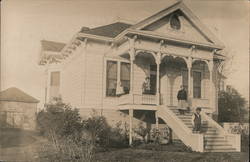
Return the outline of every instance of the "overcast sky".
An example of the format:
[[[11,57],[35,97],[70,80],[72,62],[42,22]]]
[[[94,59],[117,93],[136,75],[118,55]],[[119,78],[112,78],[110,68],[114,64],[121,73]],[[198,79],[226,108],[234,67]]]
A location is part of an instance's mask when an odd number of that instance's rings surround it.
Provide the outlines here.
[[[118,0],[114,1],[106,0],[95,1],[73,0],[4,0],[2,3],[1,17],[2,21],[1,25],[2,53],[1,67],[2,73],[2,90],[14,86],[19,88],[32,95],[43,102],[44,97],[43,84],[44,80],[43,75],[44,71],[44,67],[38,65],[40,46],[40,40],[44,39],[49,40],[63,42],[67,43],[72,37],[83,26],[93,27],[107,24],[122,19],[132,22],[137,22],[168,6],[171,1],[167,1],[151,0],[153,1],[139,0],[135,1],[129,0]],[[228,83],[234,86],[242,95],[248,99],[249,89],[249,53],[248,49],[249,43],[249,2],[241,0],[219,1],[215,0],[211,1],[199,0],[185,0],[185,4],[200,18],[203,23],[207,25],[230,50],[234,52],[234,57],[232,69],[233,73],[228,76]]]

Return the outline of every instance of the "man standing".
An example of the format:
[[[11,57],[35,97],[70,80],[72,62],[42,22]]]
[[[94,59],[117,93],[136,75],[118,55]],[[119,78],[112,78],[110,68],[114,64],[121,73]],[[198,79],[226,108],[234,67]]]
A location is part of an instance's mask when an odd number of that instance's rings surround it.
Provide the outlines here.
[[[187,93],[183,85],[179,88],[181,88],[178,92],[177,98],[178,100],[178,109],[180,113],[180,114],[184,114],[187,109]]]
[[[192,115],[192,119],[193,131],[195,133],[200,133],[201,131],[201,114],[200,116],[201,109],[199,106],[197,109],[196,107],[196,112]]]

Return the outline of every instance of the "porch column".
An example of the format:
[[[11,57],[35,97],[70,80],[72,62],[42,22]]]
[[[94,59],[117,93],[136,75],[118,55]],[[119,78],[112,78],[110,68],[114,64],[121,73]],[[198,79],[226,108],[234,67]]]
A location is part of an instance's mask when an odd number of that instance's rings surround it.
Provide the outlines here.
[[[191,101],[193,96],[192,95],[192,88],[191,77],[192,63],[192,58],[190,57],[189,56],[187,64],[188,72],[188,97],[189,103],[190,105],[192,101]]]
[[[119,60],[117,63],[117,87],[116,85],[117,89],[120,85],[121,79],[120,77],[121,73],[120,74],[121,70],[121,63]]]
[[[133,131],[132,129],[133,125],[133,109],[129,109],[129,145],[131,146],[132,145]]]
[[[210,108],[213,108],[213,103],[212,99],[214,95],[213,94],[213,78],[212,80],[213,72],[213,60],[210,60],[208,64],[209,71],[210,77],[210,85],[209,83],[210,89],[209,102]]]
[[[156,109],[155,114],[156,127],[157,131],[159,128],[159,122],[158,115],[158,111]]]
[[[157,53],[156,62],[157,68],[156,83],[156,93],[157,101],[157,105],[160,105],[160,85],[159,87],[160,83],[160,67],[161,57],[161,53],[159,52]]]
[[[135,49],[133,48],[131,48],[129,52],[130,56],[130,91],[129,92],[132,97],[133,94],[133,87],[134,73],[134,67],[135,53]]]

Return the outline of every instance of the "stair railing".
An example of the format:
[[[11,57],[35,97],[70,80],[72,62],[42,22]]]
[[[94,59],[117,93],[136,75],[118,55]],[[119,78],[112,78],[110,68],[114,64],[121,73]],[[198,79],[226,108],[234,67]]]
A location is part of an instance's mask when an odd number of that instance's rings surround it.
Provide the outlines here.
[[[201,112],[201,117],[208,121],[208,124],[210,124],[214,126],[221,134],[222,132],[222,134],[229,144],[230,144],[237,150],[235,151],[240,151],[241,149],[241,138],[240,134],[232,134],[228,132],[221,126],[210,117],[203,112]]]
[[[193,151],[197,151],[202,152],[204,151],[204,141],[203,134],[196,134],[192,133],[191,129],[190,129],[184,124],[182,120],[177,117],[175,113],[174,113],[169,109],[163,106],[160,106],[159,110],[158,108],[158,114],[168,125],[182,141],[184,144],[192,148]]]

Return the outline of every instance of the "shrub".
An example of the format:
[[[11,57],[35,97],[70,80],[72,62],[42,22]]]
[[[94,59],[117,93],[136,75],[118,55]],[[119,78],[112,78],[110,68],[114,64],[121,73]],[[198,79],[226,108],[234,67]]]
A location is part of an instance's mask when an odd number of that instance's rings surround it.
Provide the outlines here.
[[[128,142],[128,136],[126,131],[123,132],[123,130],[121,127],[121,122],[119,122],[115,125],[117,126],[113,128],[110,126],[108,124],[105,117],[101,116],[93,115],[93,116],[84,121],[84,129],[89,132],[92,144],[96,146],[100,146],[105,148],[112,147],[126,147]]]
[[[50,140],[54,140],[57,138],[74,136],[74,139],[78,140],[81,136],[82,130],[83,127],[81,118],[79,113],[77,109],[72,109],[71,106],[63,103],[59,100],[54,104],[49,104],[45,106],[45,109],[38,113],[37,118],[37,120],[38,128],[43,135],[47,136]]]
[[[129,137],[127,127],[127,123],[124,124],[124,130],[122,127],[122,122],[118,122],[114,128],[111,128],[111,131],[109,137],[109,147],[118,148],[124,148],[130,146],[128,145],[129,141]]]
[[[107,147],[109,140],[109,133],[111,128],[108,124],[105,118],[106,117],[94,115],[93,116],[84,121],[83,122],[83,126],[85,130],[89,132],[90,136],[90,140],[93,145],[99,144],[101,146]]]
[[[150,130],[152,130],[148,127],[144,127],[142,122],[141,121],[138,125],[138,128],[135,128],[134,131],[135,133],[142,137],[144,143],[146,143],[147,142],[146,137],[147,136],[150,134]]]

